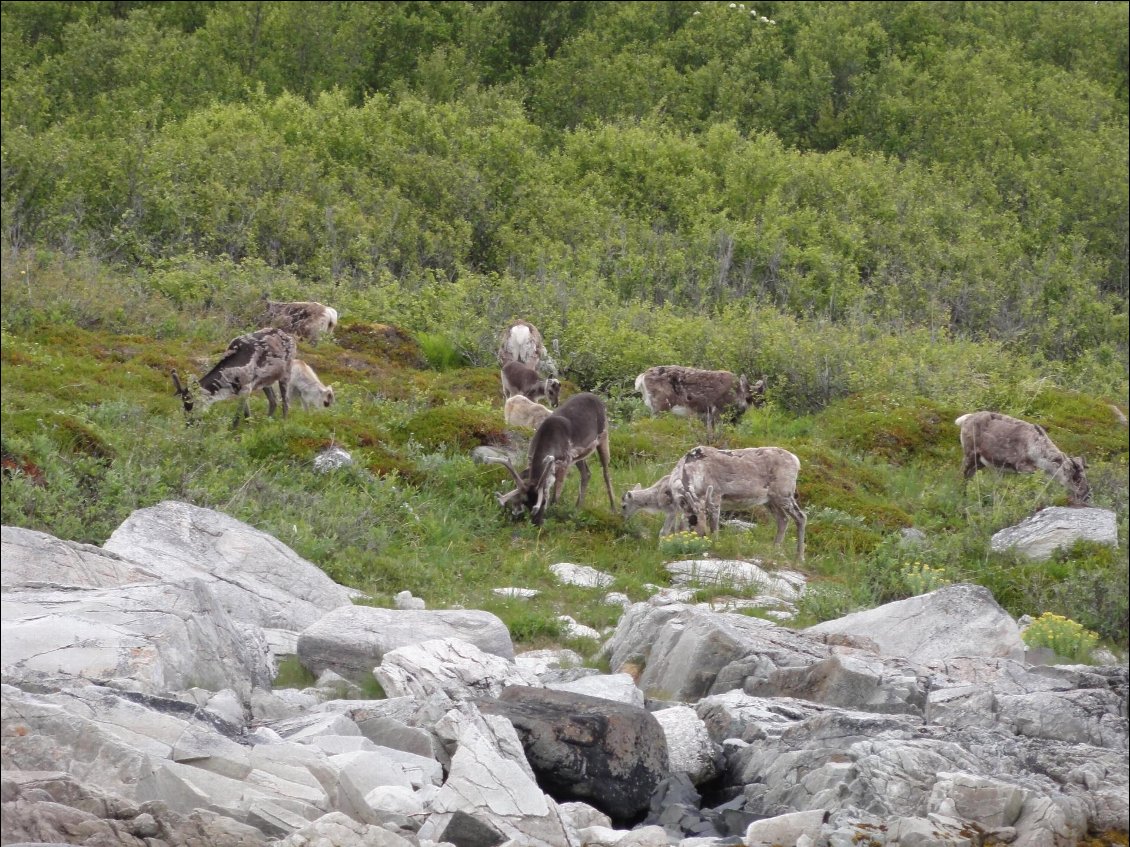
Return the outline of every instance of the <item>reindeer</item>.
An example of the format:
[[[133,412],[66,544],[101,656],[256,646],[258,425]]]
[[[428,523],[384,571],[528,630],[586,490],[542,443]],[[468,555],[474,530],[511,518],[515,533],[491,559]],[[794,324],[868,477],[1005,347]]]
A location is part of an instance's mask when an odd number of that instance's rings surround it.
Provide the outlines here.
[[[669,473],[646,489],[637,483],[633,489],[624,492],[621,501],[621,512],[625,522],[638,512],[662,513],[666,517],[660,532],[661,537],[681,529],[684,524],[684,514],[671,493],[671,474]]]
[[[292,363],[287,391],[287,397],[290,402],[299,401],[304,409],[317,408],[328,408],[334,403],[335,395],[333,387],[322,384],[314,370],[304,361],[295,359]]]
[[[293,337],[277,328],[267,328],[237,337],[231,341],[223,357],[198,383],[198,391],[192,391],[182,384],[176,371],[172,372],[175,393],[181,398],[186,414],[192,413],[198,399],[203,410],[215,402],[232,397],[240,397],[243,418],[250,416],[248,397],[254,391],[262,389],[269,403],[268,415],[272,417],[277,406],[272,386],[278,382],[282,400],[283,418],[287,416],[289,408],[288,392],[291,369],[297,345]],[[234,424],[238,425],[241,415],[237,412]]]
[[[554,378],[540,378],[536,370],[517,361],[505,363],[501,371],[502,390],[505,401],[516,395],[522,395],[532,400],[536,400],[544,396],[552,408],[557,408],[560,396],[560,382]]]
[[[963,475],[966,482],[983,466],[1012,472],[1029,473],[1040,469],[1067,488],[1070,504],[1076,506],[1087,505],[1091,499],[1091,490],[1085,476],[1086,462],[1083,457],[1068,457],[1055,445],[1041,426],[995,412],[980,411],[963,415],[954,421],[960,429],[960,440],[963,450]]]
[[[517,394],[506,400],[504,411],[505,422],[510,426],[518,426],[536,429],[545,418],[552,414],[551,410],[544,406],[531,400],[522,394]]]
[[[672,365],[652,367],[640,374],[635,381],[635,389],[641,393],[644,403],[653,414],[669,411],[682,416],[693,414],[704,418],[708,432],[713,434],[715,422],[723,414],[735,423],[750,406],[761,406],[764,401],[765,382],[764,377],[751,385],[744,373],[737,377],[729,371],[712,371]]]
[[[506,495],[496,495],[501,507],[510,509],[513,516],[518,517],[528,511],[534,524],[540,527],[544,522],[546,511],[559,497],[569,468],[575,464],[581,475],[577,507],[582,506],[591,473],[585,460],[595,451],[600,459],[611,510],[615,510],[614,496],[609,474],[609,452],[607,415],[603,401],[595,394],[584,392],[570,398],[540,424],[530,442],[527,468],[520,474],[508,458],[493,458],[486,461],[506,465],[518,486]]]
[[[316,302],[276,302],[267,300],[266,322],[269,324],[313,343],[317,343],[322,333],[332,333],[338,322],[338,314],[335,309]]]
[[[497,356],[501,366],[514,361],[528,365],[536,370],[543,360],[548,360],[548,355],[541,334],[532,324],[523,320],[518,320],[511,323],[501,334]]]
[[[670,487],[673,500],[699,534],[715,534],[719,531],[721,506],[725,503],[732,509],[748,509],[758,505],[766,505],[776,520],[777,530],[774,545],[781,546],[790,517],[797,526],[797,560],[804,561],[806,517],[796,499],[796,484],[801,461],[789,451],[776,447],[747,448],[734,450],[722,450],[707,446],[698,446],[683,456],[670,474]]]

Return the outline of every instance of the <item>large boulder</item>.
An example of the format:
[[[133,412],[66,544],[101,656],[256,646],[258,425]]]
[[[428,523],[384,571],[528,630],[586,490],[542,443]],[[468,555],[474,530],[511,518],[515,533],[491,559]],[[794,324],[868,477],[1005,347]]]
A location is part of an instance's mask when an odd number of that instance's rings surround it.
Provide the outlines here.
[[[513,661],[514,651],[508,629],[498,617],[487,612],[471,610],[396,610],[362,606],[348,606],[333,610],[304,630],[298,638],[297,654],[303,665],[316,676],[329,669],[352,681],[363,682],[371,679],[374,668],[380,665],[385,654],[393,650],[437,639],[454,638],[467,642],[487,653]]]
[[[516,730],[540,784],[556,799],[586,801],[615,819],[628,820],[647,809],[652,792],[670,771],[665,734],[655,717],[645,710],[615,701],[547,689],[514,686],[506,689],[498,699],[479,701],[479,709],[485,714],[501,715],[510,721]]]
[[[133,512],[112,534],[104,545],[104,549],[141,564],[172,583],[201,578],[211,586],[229,614],[237,620],[263,628],[274,645],[294,642],[284,634],[301,632],[332,609],[351,605],[350,592],[274,537],[222,513],[181,502],[167,501]]]
[[[198,687],[214,691],[231,688],[245,703],[256,686],[269,686],[275,668],[266,643],[255,630],[238,626],[223,609],[209,587],[200,580],[186,580],[179,583],[130,583],[113,588],[4,591],[2,611],[3,666],[6,679],[62,677],[100,680],[124,689],[156,694]]]
[[[968,584],[958,584],[809,627],[803,633],[819,636],[854,636],[868,639],[876,645],[882,655],[900,657],[919,663],[961,656],[978,656],[1023,658],[1025,649],[1016,622],[998,604],[985,587]]]
[[[1082,508],[1050,507],[1040,511],[1014,526],[1000,530],[991,537],[990,546],[995,551],[1015,550],[1030,559],[1040,561],[1050,558],[1057,550],[1069,547],[1077,541],[1082,540],[1118,547],[1117,519],[1115,512],[1105,509],[1089,507]]]
[[[647,696],[657,699],[693,702],[706,695],[742,687],[767,678],[780,668],[808,666],[827,657],[830,649],[819,641],[763,620],[738,614],[716,613],[708,609],[678,604],[660,606],[638,602],[628,609],[604,648],[614,671],[643,667],[637,683]]]

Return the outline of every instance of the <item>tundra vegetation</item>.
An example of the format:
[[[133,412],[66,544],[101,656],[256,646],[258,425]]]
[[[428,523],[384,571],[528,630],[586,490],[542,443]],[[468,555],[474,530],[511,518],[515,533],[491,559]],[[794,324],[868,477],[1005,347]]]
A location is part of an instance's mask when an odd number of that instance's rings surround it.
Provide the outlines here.
[[[599,394],[608,409],[613,490],[652,485],[692,447],[782,446],[801,460],[796,497],[808,516],[804,623],[909,595],[907,567],[986,585],[1012,614],[1061,614],[1127,650],[1127,431],[1110,407],[1128,408],[1128,27],[1125,3],[757,3],[772,26],[721,3],[342,3],[313,14],[307,3],[3,3],[2,61],[2,521],[100,544],[131,510],[170,497],[220,509],[276,535],[337,579],[388,605],[405,588],[435,608],[455,603],[496,611],[523,645],[558,639],[559,613],[599,628],[618,614],[582,589],[554,584],[548,565],[580,561],[614,574],[618,588],[641,600],[645,583],[665,583],[657,513],[624,520],[599,497],[574,508],[575,473],[542,528],[510,521],[493,499],[511,481],[505,468],[471,462],[476,444],[522,446],[503,421],[497,356],[500,332],[521,316],[551,341],[564,401],[582,390]],[[1041,564],[988,551],[990,534],[1067,495],[1044,474],[977,473],[964,488],[957,416],[989,409],[1041,425],[1066,455],[1086,457],[1092,504],[1118,513],[1120,549],[1080,544]],[[336,393],[333,406],[266,419],[263,397],[252,398],[252,419],[234,432],[218,408],[187,427],[168,374],[204,374],[232,338],[260,328],[265,296],[275,302],[320,302],[337,310],[337,328],[296,351]],[[765,402],[708,439],[701,421],[648,414],[632,384],[640,372],[667,363],[767,376]],[[748,533],[724,525],[710,552],[784,563],[767,511]],[[310,459],[331,443],[351,451],[355,466],[321,476]],[[542,589],[532,601],[500,600],[489,591],[504,584]],[[914,526],[926,537],[910,548],[899,530]]]

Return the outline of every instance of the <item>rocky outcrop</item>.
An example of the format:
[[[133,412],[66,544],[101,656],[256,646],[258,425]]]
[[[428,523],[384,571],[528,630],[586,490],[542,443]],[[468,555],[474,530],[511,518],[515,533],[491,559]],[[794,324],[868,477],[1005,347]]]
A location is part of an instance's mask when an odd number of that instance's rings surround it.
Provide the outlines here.
[[[1042,561],[1048,559],[1058,550],[1067,548],[1079,540],[1118,547],[1117,515],[1111,510],[1091,507],[1074,508],[1064,507],[1049,507],[1040,511],[1014,526],[1003,529],[994,534],[990,540],[991,550],[999,551],[1015,550],[1031,560]]]
[[[206,581],[232,619],[263,630],[276,653],[293,653],[294,636],[321,618],[328,610],[351,605],[350,592],[333,582],[320,569],[271,536],[225,514],[180,502],[168,501],[134,512],[112,533],[103,549],[144,565],[169,583],[197,579]]]
[[[117,553],[11,527],[3,530],[3,683],[0,687],[3,842],[166,847],[220,845],[251,847],[420,847],[473,845],[715,847],[785,843],[835,847],[857,844],[1068,847],[1095,833],[1130,828],[1127,713],[1127,667],[1031,666],[1015,655],[1014,624],[981,588],[956,586],[801,632],[704,604],[690,606],[669,590],[628,607],[602,651],[613,673],[600,674],[568,650],[516,656],[502,621],[483,612],[333,606],[316,613],[266,566],[245,561],[250,574],[228,578],[241,556],[270,557],[282,546],[214,512],[169,507],[165,513],[194,516],[183,526],[185,549],[172,556],[165,519],[152,524],[165,541],[145,539],[146,520],[130,518],[135,543]],[[320,679],[310,688],[270,690],[274,644],[289,638]],[[299,635],[295,619],[263,616],[291,590],[299,613],[317,616]],[[354,700],[374,673],[390,697]]]

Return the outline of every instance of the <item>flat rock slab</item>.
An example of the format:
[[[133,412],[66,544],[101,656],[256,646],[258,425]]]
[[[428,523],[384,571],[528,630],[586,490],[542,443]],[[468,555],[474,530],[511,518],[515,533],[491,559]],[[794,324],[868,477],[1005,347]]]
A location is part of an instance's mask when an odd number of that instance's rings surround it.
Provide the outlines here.
[[[998,552],[1014,550],[1035,561],[1042,561],[1051,557],[1057,550],[1069,547],[1077,541],[1082,540],[1117,547],[1118,543],[1116,514],[1111,510],[1096,508],[1049,507],[1024,520],[1020,524],[1000,530],[992,536],[990,543],[992,550]]]
[[[1025,649],[1016,622],[1000,607],[986,588],[969,584],[958,584],[816,625],[803,631],[807,635],[847,635],[871,639],[882,655],[901,657],[917,663],[963,656],[983,656],[1022,659]]]

